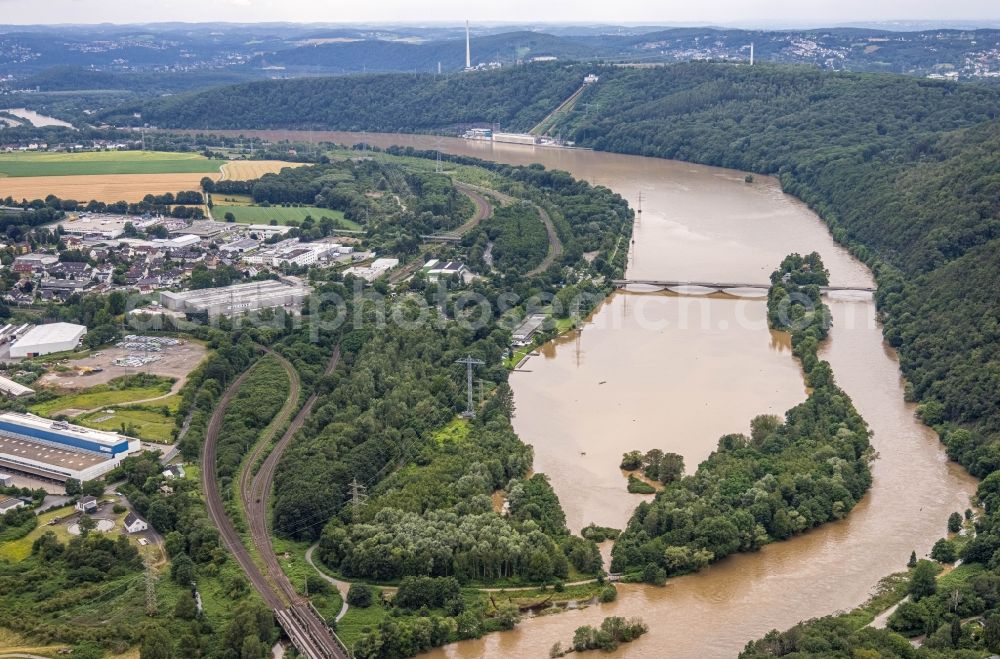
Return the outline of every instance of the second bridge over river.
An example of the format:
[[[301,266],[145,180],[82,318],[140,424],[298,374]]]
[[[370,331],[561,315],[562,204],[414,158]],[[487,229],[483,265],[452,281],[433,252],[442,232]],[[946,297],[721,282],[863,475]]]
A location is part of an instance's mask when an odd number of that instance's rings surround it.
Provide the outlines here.
[[[622,288],[632,285],[646,285],[666,288],[681,287],[697,287],[722,291],[733,289],[757,289],[766,290],[770,288],[770,283],[750,282],[729,282],[707,281],[636,279],[620,279],[611,281],[615,287]],[[829,285],[820,287],[821,293],[825,293],[842,291],[874,293],[876,289],[872,287],[850,286],[837,286]]]

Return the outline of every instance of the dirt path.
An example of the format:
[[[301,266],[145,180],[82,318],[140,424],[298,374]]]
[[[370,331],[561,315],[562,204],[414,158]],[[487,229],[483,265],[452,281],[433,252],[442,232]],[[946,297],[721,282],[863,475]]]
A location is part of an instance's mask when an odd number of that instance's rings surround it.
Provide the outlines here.
[[[342,619],[349,609],[349,605],[347,602],[347,595],[351,584],[345,581],[339,580],[327,574],[318,567],[314,562],[312,556],[314,551],[318,545],[318,543],[309,547],[305,554],[305,560],[317,573],[323,579],[334,586],[342,596],[342,606],[335,619],[338,623]]]
[[[111,408],[134,406],[163,400],[180,392],[186,382],[187,378],[186,376],[176,380],[167,393],[154,397],[132,401],[102,405],[94,408],[82,410],[74,408],[70,408],[53,412],[51,416],[64,415],[70,417],[74,417],[88,414]]]
[[[336,587],[343,597],[343,605],[336,618],[338,622],[346,613],[349,608],[346,599],[348,591],[352,582],[344,581],[331,576],[316,565],[313,559],[313,552],[318,546],[318,542],[309,547],[305,554],[305,560],[317,573],[320,577]],[[491,593],[509,593],[514,592],[537,591],[541,585],[534,586],[483,588],[475,589],[480,592]],[[567,582],[564,586],[577,586],[597,583],[597,578]],[[396,591],[398,587],[392,586],[376,586],[384,591]]]
[[[550,216],[546,210],[537,204],[533,204],[537,209],[548,234],[549,248],[548,253],[543,261],[534,269],[527,273],[528,276],[534,276],[540,274],[548,269],[563,252],[563,247]]]

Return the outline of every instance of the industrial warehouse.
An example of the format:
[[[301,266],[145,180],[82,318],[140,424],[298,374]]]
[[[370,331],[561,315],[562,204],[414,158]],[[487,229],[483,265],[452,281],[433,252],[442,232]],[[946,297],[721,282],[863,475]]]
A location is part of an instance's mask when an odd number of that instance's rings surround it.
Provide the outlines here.
[[[199,315],[206,314],[211,318],[220,315],[232,316],[255,310],[280,307],[292,309],[299,309],[303,301],[309,296],[311,289],[298,278],[291,276],[285,276],[275,280],[266,280],[239,284],[223,287],[177,292],[163,291],[160,295],[162,306],[170,310]]]
[[[34,327],[15,340],[10,347],[10,357],[15,358],[33,357],[72,350],[79,346],[80,342],[87,330],[85,326],[71,323],[57,322]]]
[[[99,431],[23,413],[6,412],[0,415],[0,467],[33,476],[63,482],[71,478],[83,481],[94,479],[115,468],[124,457],[141,449],[139,440],[127,438],[115,432]]]

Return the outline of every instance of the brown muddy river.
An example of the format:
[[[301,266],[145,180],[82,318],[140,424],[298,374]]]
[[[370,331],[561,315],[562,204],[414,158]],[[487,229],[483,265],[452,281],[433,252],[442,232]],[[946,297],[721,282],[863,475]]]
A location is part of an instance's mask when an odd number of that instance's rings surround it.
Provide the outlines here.
[[[617,602],[523,621],[516,630],[451,645],[431,653],[435,657],[545,657],[555,641],[568,645],[576,626],[599,623],[607,615],[642,616],[651,632],[613,654],[622,657],[732,657],[750,640],[773,628],[786,628],[800,621],[862,604],[881,577],[903,568],[911,550],[923,555],[944,532],[948,513],[967,508],[976,481],[947,459],[935,435],[915,420],[913,406],[905,403],[896,355],[883,341],[869,294],[839,293],[829,297],[835,325],[821,353],[874,432],[874,486],[846,519],[754,553],[729,557],[698,574],[672,579],[662,588],[622,584]],[[782,412],[806,397],[801,374],[784,337],[768,330],[761,298],[622,292],[605,301],[578,333],[563,337],[527,361],[511,379],[516,398],[515,428],[535,449],[535,470],[548,474],[575,531],[590,522],[622,527],[640,497],[628,494],[618,464],[622,451],[655,447],[683,454],[689,472],[712,451],[721,433],[747,431],[752,415]],[[763,177],[748,185],[740,172],[648,158],[575,150],[502,145],[423,136],[367,134],[369,144],[432,148],[515,164],[541,163],[620,192],[635,208],[641,191],[643,213],[636,222],[628,272],[632,278],[761,283],[788,252],[820,251],[836,285],[871,286],[870,272],[833,242],[825,226],[807,207],[781,192],[775,180]],[[262,132],[266,137],[361,142],[361,134]]]

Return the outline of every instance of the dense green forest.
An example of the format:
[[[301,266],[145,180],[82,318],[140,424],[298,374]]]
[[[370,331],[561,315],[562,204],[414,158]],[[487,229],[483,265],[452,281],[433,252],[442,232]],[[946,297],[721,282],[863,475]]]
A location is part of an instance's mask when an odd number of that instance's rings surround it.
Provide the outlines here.
[[[660,583],[668,576],[694,571],[737,551],[754,551],[766,543],[790,537],[825,522],[845,517],[871,484],[869,431],[847,395],[835,385],[830,365],[817,357],[818,346],[829,330],[829,313],[820,298],[819,286],[827,283],[827,274],[818,253],[806,256],[790,255],[772,275],[768,301],[770,326],[791,332],[794,355],[801,361],[810,393],[806,401],[788,411],[784,420],[766,414],[752,419],[750,436],[734,433],[720,438],[717,450],[698,466],[694,474],[668,482],[651,503],[641,502],[612,550],[612,571],[640,573],[645,581]],[[655,473],[658,477],[661,459]]]
[[[547,235],[537,208],[525,201],[519,204],[503,207],[497,210],[484,227],[488,241],[492,243],[492,264],[501,271],[527,272],[540,264],[548,252]]]
[[[105,114],[105,120],[127,124],[135,121],[132,112],[141,112],[143,121],[167,128],[333,128],[347,130],[412,131],[440,129],[475,123],[499,124],[506,130],[527,131],[580,86],[589,67],[557,63],[538,63],[533,65],[479,73],[475,75],[386,74],[255,82],[219,88],[118,108]]]
[[[603,186],[597,186],[575,178],[565,171],[545,168],[541,165],[511,166],[464,156],[441,155],[446,162],[486,169],[496,175],[494,183],[499,191],[513,197],[530,201],[545,208],[551,218],[563,247],[563,253],[557,264],[613,279],[625,271],[628,249],[618,247],[628,244],[634,213],[620,195]],[[500,230],[511,224],[510,219],[523,215],[538,215],[526,209],[506,211],[499,209],[499,222],[483,222],[463,239],[463,246],[468,247],[471,260],[478,264],[483,263],[483,255],[491,238],[506,232],[508,253],[514,263],[522,264],[540,260],[541,246],[529,241],[516,239],[517,230]],[[437,152],[421,151],[410,148],[391,147],[386,151],[394,155],[434,158]],[[545,234],[539,219],[535,227],[523,222],[523,230],[543,239]],[[511,272],[505,281],[507,287],[519,285],[518,272]],[[575,282],[549,277],[547,284],[571,284]],[[583,257],[585,252],[597,252],[591,265]]]
[[[284,404],[289,393],[289,379],[280,363],[274,357],[266,357],[256,362],[226,410],[219,433],[216,467],[223,490],[238,472],[244,456],[256,442],[261,432],[272,420]]]
[[[455,228],[469,219],[473,212],[473,203],[456,189],[450,177],[442,174],[410,168],[382,159],[337,160],[332,163],[325,155],[317,165],[283,169],[280,173],[270,173],[251,181],[214,181],[207,177],[202,180],[202,187],[215,203],[225,204],[228,195],[249,195],[254,203],[265,206],[294,204],[314,206],[342,212],[345,218],[361,224],[370,236],[381,235],[396,253],[414,252],[421,235]],[[300,227],[296,235],[306,240],[324,237],[335,227],[336,221],[315,217],[316,222],[307,227]]]

